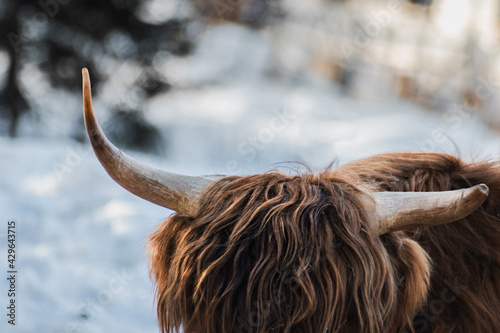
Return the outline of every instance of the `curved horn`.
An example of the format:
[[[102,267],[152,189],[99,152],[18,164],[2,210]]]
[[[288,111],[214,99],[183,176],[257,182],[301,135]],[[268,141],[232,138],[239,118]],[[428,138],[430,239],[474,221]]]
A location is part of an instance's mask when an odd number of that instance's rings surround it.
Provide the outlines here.
[[[141,163],[127,155],[117,148],[106,138],[93,113],[90,80],[88,70],[84,67],[82,71],[83,81],[83,95],[84,117],[88,135],[95,154],[109,175],[120,185],[132,193],[146,200],[189,216],[196,216],[199,209],[199,199],[202,191],[212,182],[208,179],[175,174],[159,170]]]
[[[434,192],[380,192],[372,193],[375,201],[374,214],[373,218],[379,235],[385,234],[390,232],[424,226],[434,226],[454,222],[467,216],[473,212],[484,202],[488,195],[489,191],[488,187],[484,183],[470,188],[450,191]]]

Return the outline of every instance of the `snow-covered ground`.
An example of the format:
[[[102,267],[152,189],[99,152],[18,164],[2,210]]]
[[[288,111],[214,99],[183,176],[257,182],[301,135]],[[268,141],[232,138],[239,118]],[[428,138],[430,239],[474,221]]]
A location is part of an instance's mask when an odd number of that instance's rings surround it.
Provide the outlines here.
[[[227,174],[249,174],[280,167],[279,162],[290,161],[304,162],[314,169],[321,169],[333,162],[340,164],[369,155],[398,150],[421,150],[458,153],[464,158],[498,158],[500,151],[500,137],[479,121],[474,114],[460,107],[451,108],[445,113],[432,112],[385,94],[365,102],[344,97],[336,85],[316,75],[297,77],[287,73],[269,74],[272,62],[272,39],[267,31],[251,31],[239,26],[221,25],[207,30],[200,38],[198,50],[188,58],[170,58],[157,65],[173,83],[175,89],[149,104],[146,116],[163,130],[169,149],[164,157],[128,152],[139,160],[170,171],[194,175]],[[7,324],[8,281],[5,277],[0,280],[0,332],[157,332],[152,283],[147,275],[146,236],[172,212],[134,197],[114,183],[101,167],[89,147],[69,140],[20,138],[15,140],[0,139],[0,234],[0,271],[7,276],[7,227],[10,220],[16,221],[17,316],[15,327]],[[80,117],[81,105],[63,110],[76,113],[63,119]],[[103,104],[96,100],[96,114],[101,120],[104,113]],[[60,126],[60,115],[54,110],[51,121]]]

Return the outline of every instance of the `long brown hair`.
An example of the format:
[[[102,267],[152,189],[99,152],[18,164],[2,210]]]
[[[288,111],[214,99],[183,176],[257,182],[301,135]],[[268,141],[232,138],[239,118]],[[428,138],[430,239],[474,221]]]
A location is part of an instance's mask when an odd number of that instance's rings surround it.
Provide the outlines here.
[[[500,165],[497,161],[487,162],[465,163],[452,155],[433,153],[390,153],[376,156],[349,164],[341,168],[338,172],[344,177],[357,183],[361,183],[381,191],[439,191],[459,189],[482,183],[489,187],[489,196],[482,207],[466,218],[454,223],[427,228],[419,228],[407,234],[422,246],[432,259],[431,288],[425,306],[414,319],[414,332],[464,332],[498,332],[500,328]]]
[[[276,171],[243,177],[231,176],[220,179],[205,190],[201,200],[201,209],[195,219],[176,213],[161,224],[149,241],[151,273],[156,283],[159,323],[163,332],[174,332],[182,328],[185,332],[260,332],[366,332],[375,333],[398,332],[401,327],[409,327],[413,316],[426,297],[429,283],[430,265],[427,255],[417,243],[399,232],[379,238],[370,225],[360,195],[362,191],[346,180],[335,176],[335,172],[328,171],[318,174],[287,175]]]

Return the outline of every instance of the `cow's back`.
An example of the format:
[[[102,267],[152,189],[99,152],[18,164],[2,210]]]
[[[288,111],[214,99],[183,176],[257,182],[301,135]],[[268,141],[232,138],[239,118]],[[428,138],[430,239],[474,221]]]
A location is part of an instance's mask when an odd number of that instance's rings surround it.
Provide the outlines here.
[[[340,168],[338,172],[345,177],[351,178],[375,188],[380,191],[440,191],[460,189],[483,183],[489,187],[490,195],[481,208],[476,211],[465,219],[449,224],[426,228],[420,228],[407,234],[421,245],[428,253],[433,261],[431,277],[431,286],[426,306],[414,319],[414,332],[497,332],[500,328],[500,164],[493,162],[481,162],[468,164],[451,155],[434,153],[391,153],[376,156],[355,162]]]

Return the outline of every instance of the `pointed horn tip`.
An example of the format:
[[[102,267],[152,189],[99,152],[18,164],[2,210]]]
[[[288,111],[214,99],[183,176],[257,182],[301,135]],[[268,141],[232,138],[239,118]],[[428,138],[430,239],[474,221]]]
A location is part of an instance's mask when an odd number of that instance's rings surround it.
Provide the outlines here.
[[[84,85],[91,80],[90,79],[90,78],[88,69],[85,67],[83,68],[82,69],[82,78]]]
[[[487,185],[485,184],[480,184],[473,187],[475,188],[481,192],[485,197],[486,198],[489,194],[489,189]]]
[[[483,184],[478,184],[468,189],[466,194],[464,195],[470,199],[472,203],[473,201],[477,206],[478,207],[485,201],[489,194],[489,189],[487,185]]]
[[[90,78],[88,69],[85,67],[83,67],[82,70],[82,79],[85,86],[85,83],[90,81]]]
[[[86,67],[82,68],[82,91],[83,99],[84,113],[87,117],[87,115],[93,115],[92,104],[91,86],[89,72]]]

